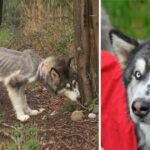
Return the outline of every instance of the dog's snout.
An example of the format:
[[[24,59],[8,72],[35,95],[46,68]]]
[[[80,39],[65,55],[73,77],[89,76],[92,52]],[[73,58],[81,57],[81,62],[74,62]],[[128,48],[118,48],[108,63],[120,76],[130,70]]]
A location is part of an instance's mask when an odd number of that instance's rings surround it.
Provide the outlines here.
[[[147,115],[149,111],[149,106],[148,102],[138,99],[139,100],[134,101],[132,104],[132,110],[134,114],[140,117],[143,117]]]

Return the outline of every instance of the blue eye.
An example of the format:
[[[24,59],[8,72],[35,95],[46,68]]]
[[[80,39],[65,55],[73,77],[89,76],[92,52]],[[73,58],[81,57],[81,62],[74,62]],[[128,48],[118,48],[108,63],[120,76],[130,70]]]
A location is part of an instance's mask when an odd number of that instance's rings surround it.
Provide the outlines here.
[[[139,80],[142,78],[142,75],[140,71],[136,71],[135,73],[135,77],[138,81]]]

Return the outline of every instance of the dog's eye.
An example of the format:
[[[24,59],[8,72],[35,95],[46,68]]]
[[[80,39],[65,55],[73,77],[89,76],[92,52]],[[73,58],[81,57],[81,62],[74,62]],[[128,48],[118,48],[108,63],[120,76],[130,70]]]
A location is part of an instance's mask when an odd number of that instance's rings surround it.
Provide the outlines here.
[[[136,71],[135,73],[135,77],[138,81],[139,80],[142,78],[142,75],[140,71]]]

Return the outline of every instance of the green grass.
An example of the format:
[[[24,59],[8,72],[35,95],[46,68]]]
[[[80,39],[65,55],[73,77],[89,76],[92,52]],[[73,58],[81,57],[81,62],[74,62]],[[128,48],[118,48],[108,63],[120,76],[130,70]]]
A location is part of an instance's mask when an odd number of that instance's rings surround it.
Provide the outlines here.
[[[102,0],[102,4],[107,11],[110,17],[112,23],[114,27],[119,29],[127,34],[137,38],[140,39],[145,39],[150,38],[150,10],[149,12],[150,4],[150,0]]]
[[[17,147],[15,143],[10,143],[8,147],[8,150],[17,150]]]
[[[23,150],[39,150],[40,145],[39,147],[39,141],[36,139],[33,138],[29,140],[23,145]]]
[[[26,141],[23,145],[23,148],[21,149],[26,150],[39,150],[40,146],[40,143],[38,138],[39,128],[35,125],[30,126],[25,128]],[[28,138],[29,137],[31,138]]]
[[[11,130],[11,133],[15,138],[18,146],[20,146],[22,150],[39,150],[40,145],[39,136],[38,138],[39,129],[37,125],[35,124],[28,126],[30,125],[25,125],[27,126],[20,124],[22,125],[16,125],[16,127],[15,128]],[[10,143],[9,148],[9,150],[16,150],[16,145],[14,143]]]
[[[0,122],[1,124],[4,120],[4,115],[2,114],[0,114]]]
[[[10,30],[4,27],[3,27],[1,28],[0,29],[0,47],[2,47],[3,46],[11,40],[12,36],[11,32],[9,31]]]
[[[72,44],[74,41],[74,32],[70,32],[66,35],[63,35],[63,36],[52,43],[51,43],[55,54],[59,54],[65,56],[69,56],[70,54],[68,50],[67,49],[67,45]]]

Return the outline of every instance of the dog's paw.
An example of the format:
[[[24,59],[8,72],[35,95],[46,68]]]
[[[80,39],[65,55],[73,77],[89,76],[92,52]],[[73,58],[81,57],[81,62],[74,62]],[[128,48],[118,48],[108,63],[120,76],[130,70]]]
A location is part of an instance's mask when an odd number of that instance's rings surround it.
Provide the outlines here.
[[[18,118],[17,119],[21,121],[22,122],[28,121],[27,120],[31,117],[28,115],[20,115],[16,117]]]
[[[41,113],[46,109],[43,108],[38,109],[40,110],[30,110],[28,114],[32,116],[37,115]]]
[[[39,113],[41,113],[45,111],[45,108],[40,108],[39,111]]]
[[[27,113],[29,113],[29,115],[34,116],[39,114],[40,112],[37,110],[31,110]]]

